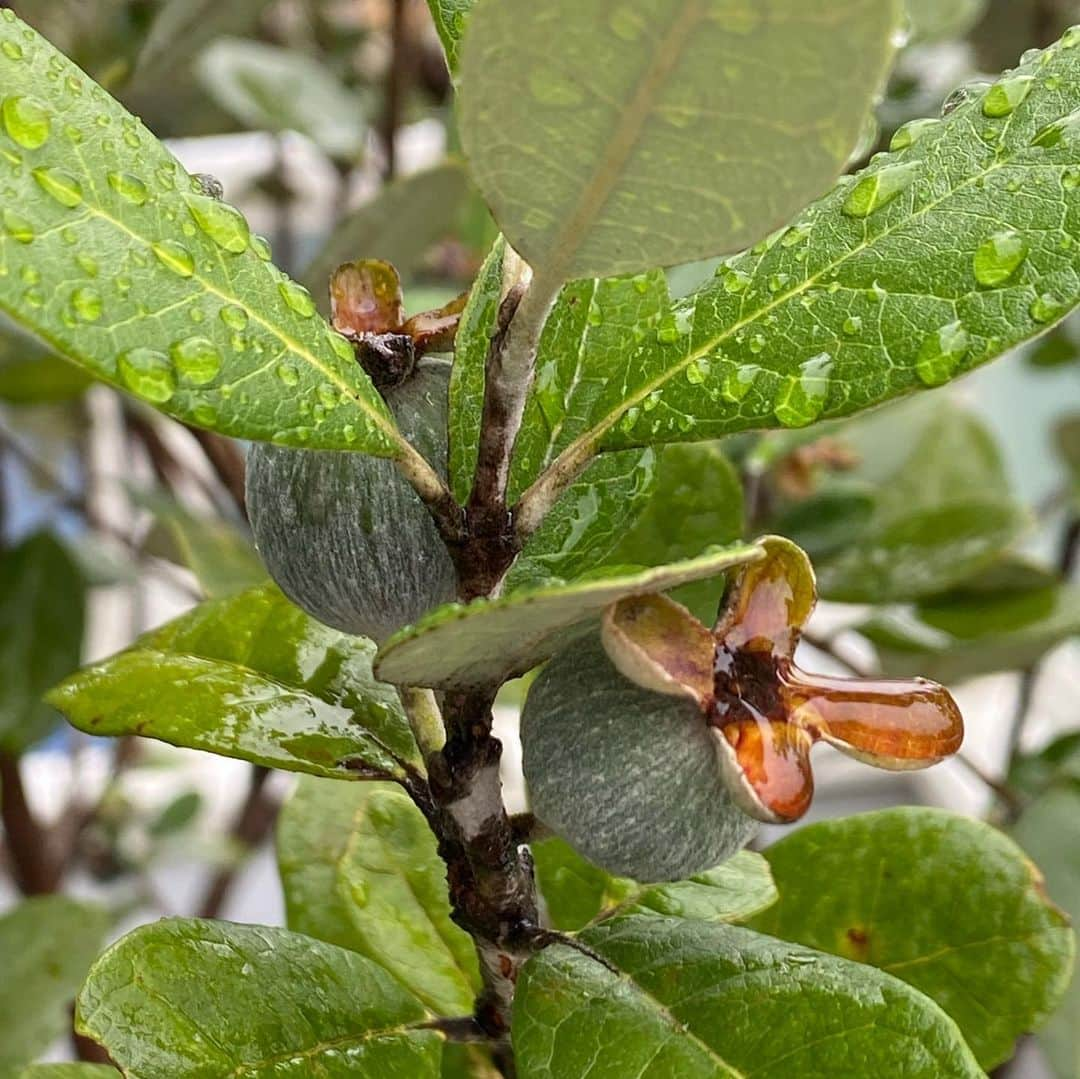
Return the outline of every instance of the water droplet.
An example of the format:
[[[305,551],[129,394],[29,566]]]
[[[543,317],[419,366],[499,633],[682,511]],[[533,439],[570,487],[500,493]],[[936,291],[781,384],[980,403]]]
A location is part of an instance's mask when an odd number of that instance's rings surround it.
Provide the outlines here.
[[[1037,132],[1032,141],[1032,145],[1047,149],[1055,147],[1068,139],[1074,139],[1080,128],[1080,109],[1043,127]]]
[[[541,68],[533,71],[529,77],[529,89],[533,98],[540,104],[559,107],[568,107],[581,104],[584,99],[584,95],[580,87],[565,76],[550,70]]]
[[[849,336],[853,336],[859,333],[862,329],[863,322],[861,317],[857,316],[853,316],[846,319],[843,325],[843,332]]]
[[[310,318],[315,315],[317,309],[314,301],[307,289],[295,282],[286,279],[279,282],[279,290],[287,305],[295,312],[304,318]]]
[[[747,273],[743,271],[735,269],[728,269],[723,278],[723,283],[725,291],[729,293],[739,293],[745,290],[751,281],[751,276]]]
[[[95,322],[100,319],[103,309],[102,300],[100,296],[95,290],[88,287],[82,287],[75,290],[71,296],[72,309],[80,320],[86,322]]]
[[[1056,75],[1050,75],[1045,80],[1044,84],[1047,90],[1054,91],[1060,88],[1062,80],[1060,76]]]
[[[25,149],[34,150],[39,148],[47,142],[51,129],[51,122],[49,114],[45,107],[31,97],[21,96],[13,96],[5,99],[0,107],[0,111],[5,129],[12,140]]]
[[[807,240],[810,235],[810,228],[803,226],[795,225],[788,230],[781,241],[781,247],[788,248],[795,246]]]
[[[0,45],[0,49],[6,57],[12,60],[21,60],[24,55],[22,47],[16,42],[8,40],[4,40]]]
[[[942,104],[941,113],[942,118],[947,117],[966,104],[984,92],[991,85],[984,81],[973,81],[957,88],[948,95]]]
[[[195,267],[194,259],[186,247],[176,241],[166,240],[152,245],[153,252],[161,264],[173,273],[185,278],[191,277],[194,273]]]
[[[335,353],[343,362],[352,363],[356,362],[356,357],[353,347],[348,340],[335,331],[329,330],[327,335],[331,346]]]
[[[722,397],[730,403],[738,403],[746,397],[753,385],[759,373],[760,369],[752,365],[736,366],[728,371],[724,378],[721,390]]]
[[[1062,185],[1065,190],[1074,190],[1080,186],[1080,167],[1076,166],[1070,166],[1063,171],[1062,178]]]
[[[272,257],[272,250],[269,241],[261,235],[253,234],[251,237],[251,246],[257,257],[264,261],[271,261]]]
[[[991,118],[1002,118],[1011,115],[1016,108],[1025,101],[1032,89],[1035,81],[1034,75],[1016,75],[1002,78],[990,88],[983,100],[983,114]]]
[[[219,246],[230,253],[239,254],[247,250],[251,237],[249,225],[243,215],[233,207],[225,203],[204,195],[188,194],[185,198],[190,212],[197,226]]]
[[[1061,47],[1064,49],[1071,49],[1080,43],[1080,26],[1073,26],[1066,30],[1061,39]]]
[[[285,386],[294,387],[300,382],[300,376],[299,371],[295,364],[289,363],[282,363],[277,366],[276,371],[278,377]]]
[[[764,335],[760,334],[756,334],[751,339],[749,343],[749,348],[752,353],[759,354],[764,350],[766,343],[766,339]]]
[[[35,235],[33,228],[29,221],[13,211],[4,209],[0,218],[3,224],[4,231],[19,243],[26,244],[33,242]]]
[[[931,334],[924,340],[916,359],[916,373],[922,382],[930,387],[942,385],[950,379],[970,349],[970,337],[961,321],[954,321]]]
[[[823,411],[829,388],[829,376],[833,363],[830,353],[821,353],[802,364],[798,373],[787,376],[781,384],[773,404],[773,411],[777,420],[786,427],[803,427],[815,421]]]
[[[685,373],[688,382],[694,385],[702,385],[706,380],[710,372],[710,361],[704,357],[700,357],[693,360],[687,367]]]
[[[195,423],[205,427],[211,427],[215,426],[218,420],[218,410],[208,403],[199,403],[193,410],[192,416]]]
[[[153,403],[160,404],[168,402],[175,394],[176,386],[175,375],[169,359],[165,354],[149,348],[139,347],[123,352],[118,359],[118,372],[123,383],[135,394]]]
[[[82,200],[82,189],[80,183],[68,173],[58,168],[48,167],[41,167],[33,171],[33,177],[41,189],[64,207],[73,208],[79,205]]]
[[[148,201],[149,191],[146,184],[137,177],[125,172],[110,172],[107,177],[109,185],[119,196],[136,205],[143,205]]]
[[[41,279],[40,271],[35,266],[25,265],[20,271],[20,277],[23,282],[29,284],[35,284],[40,283]]]
[[[337,390],[331,385],[327,383],[323,383],[318,387],[317,392],[321,405],[325,410],[330,411],[334,409],[341,403]]]
[[[912,185],[920,169],[920,162],[912,162],[888,166],[862,176],[850,191],[843,205],[843,211],[847,216],[855,218],[866,218],[892,201]]]
[[[249,316],[244,308],[234,305],[229,305],[221,309],[220,314],[221,321],[229,328],[236,331],[243,330],[247,325],[249,320]]]
[[[96,259],[91,256],[84,254],[78,254],[75,259],[76,263],[80,270],[89,277],[96,278],[99,272],[99,265]]]
[[[1029,314],[1034,321],[1044,324],[1054,321],[1065,311],[1065,305],[1058,298],[1048,293],[1044,293],[1036,298],[1029,307]]]
[[[220,373],[222,366],[222,357],[220,351],[209,339],[199,336],[194,336],[173,344],[171,351],[171,355],[177,371],[182,378],[195,385],[201,386],[210,383]]]
[[[981,244],[974,256],[973,265],[976,282],[985,287],[998,287],[1010,279],[1028,256],[1028,246],[1022,235],[1014,230],[1004,230],[993,235]]]
[[[23,302],[28,305],[37,308],[41,308],[44,304],[45,300],[43,292],[38,288],[32,287],[23,294]]]
[[[790,280],[790,275],[779,273],[771,275],[768,281],[768,288],[771,293],[778,293],[785,287]]]

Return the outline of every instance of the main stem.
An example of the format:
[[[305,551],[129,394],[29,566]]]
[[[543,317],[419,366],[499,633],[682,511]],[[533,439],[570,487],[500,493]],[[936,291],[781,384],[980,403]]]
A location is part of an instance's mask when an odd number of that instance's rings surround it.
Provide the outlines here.
[[[474,938],[484,986],[476,1006],[476,1022],[496,1043],[500,1066],[508,1076],[514,1071],[509,1039],[513,999],[518,974],[540,938],[537,896],[530,853],[515,831],[504,804],[499,770],[502,746],[492,732],[492,708],[498,684],[468,692],[447,692],[441,703],[446,742],[440,746],[430,734],[430,707],[434,701],[407,690],[402,697],[415,727],[423,736],[429,783],[417,798],[437,838],[447,875],[454,920]],[[524,289],[515,285],[504,299],[485,365],[485,391],[475,484],[464,513],[464,535],[459,543],[449,543],[458,571],[460,597],[465,600],[496,595],[519,549],[507,498],[511,460],[533,376],[540,337],[560,284],[539,276]]]

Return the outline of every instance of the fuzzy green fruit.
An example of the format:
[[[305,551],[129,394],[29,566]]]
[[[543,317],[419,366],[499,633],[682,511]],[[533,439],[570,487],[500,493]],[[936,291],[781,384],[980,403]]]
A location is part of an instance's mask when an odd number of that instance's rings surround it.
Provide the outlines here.
[[[741,849],[753,834],[757,824],[734,805],[725,787],[713,737],[694,703],[642,689],[621,675],[610,662],[596,633],[571,644],[550,662],[531,688],[522,715],[524,767],[534,814],[586,857],[611,873],[647,882],[679,879],[713,868]]]
[[[360,454],[299,450],[255,442],[248,453],[247,502],[256,544],[271,575],[291,600],[321,622],[348,633],[381,641],[435,606],[455,599],[456,577],[452,561],[425,506],[391,461]],[[447,399],[450,364],[423,359],[408,382],[386,392],[386,400],[404,436],[445,476],[447,464]]]

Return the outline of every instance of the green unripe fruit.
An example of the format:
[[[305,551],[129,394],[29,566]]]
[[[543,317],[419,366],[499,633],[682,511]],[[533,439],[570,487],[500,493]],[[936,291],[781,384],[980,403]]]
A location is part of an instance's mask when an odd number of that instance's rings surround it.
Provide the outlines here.
[[[642,689],[621,675],[610,662],[596,634],[570,645],[550,662],[531,688],[522,715],[524,766],[533,811],[537,817],[593,862],[612,873],[646,882],[686,878],[718,865],[740,850],[754,833],[757,824],[734,805],[724,784],[712,736],[693,702]]]
[[[381,641],[435,606],[455,599],[456,577],[452,561],[425,506],[391,461],[360,454],[299,450],[256,442],[248,453],[247,502],[256,544],[271,575],[291,600],[321,622],[348,633]],[[386,400],[404,436],[445,476],[447,465],[447,399],[450,364],[424,359],[407,382],[386,392]]]

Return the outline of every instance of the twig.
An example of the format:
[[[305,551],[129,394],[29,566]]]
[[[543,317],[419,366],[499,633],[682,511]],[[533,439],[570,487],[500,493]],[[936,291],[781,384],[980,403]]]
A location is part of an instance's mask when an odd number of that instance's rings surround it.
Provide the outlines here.
[[[272,829],[280,806],[270,797],[265,788],[270,771],[267,767],[252,766],[248,794],[231,830],[230,836],[242,849],[244,855],[251,853],[259,846]],[[205,918],[218,917],[230,892],[244,857],[242,857],[230,865],[223,868],[215,875],[198,908],[198,916]]]
[[[439,752],[445,744],[446,736],[441,713],[434,694],[430,689],[399,687],[399,695],[415,739],[425,761],[432,755]]]
[[[229,494],[239,512],[246,521],[247,516],[245,486],[246,471],[244,457],[237,444],[230,439],[212,432],[189,426],[190,432],[198,443],[222,485]]]
[[[384,86],[385,101],[380,131],[384,147],[385,157],[384,178],[388,181],[393,179],[397,172],[396,136],[401,124],[409,78],[409,42],[406,0],[391,0],[391,53]]]
[[[27,896],[49,894],[57,891],[63,872],[63,867],[56,855],[53,836],[35,817],[27,801],[18,757],[5,752],[0,752],[0,819],[3,823],[7,842],[6,846],[14,879],[21,892]]]

